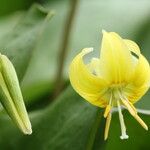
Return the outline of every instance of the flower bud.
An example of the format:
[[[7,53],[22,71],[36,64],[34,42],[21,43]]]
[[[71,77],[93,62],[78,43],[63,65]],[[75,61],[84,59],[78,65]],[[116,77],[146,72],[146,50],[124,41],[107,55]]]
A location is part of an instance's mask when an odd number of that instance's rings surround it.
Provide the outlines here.
[[[31,125],[26,109],[23,99],[23,98],[19,84],[19,83],[15,69],[13,65],[8,58],[4,55],[1,55],[0,53],[0,100],[3,106],[10,117],[13,121],[20,129],[24,134],[31,134],[32,132]]]

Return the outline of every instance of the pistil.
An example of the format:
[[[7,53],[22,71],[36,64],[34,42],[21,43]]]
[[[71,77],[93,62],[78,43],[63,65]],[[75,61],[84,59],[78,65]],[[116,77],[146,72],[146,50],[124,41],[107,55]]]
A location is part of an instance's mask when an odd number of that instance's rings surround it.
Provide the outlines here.
[[[126,129],[123,116],[122,113],[119,100],[117,100],[118,111],[119,113],[119,117],[121,128],[122,135],[119,137],[122,139],[128,139],[128,135],[126,133]]]

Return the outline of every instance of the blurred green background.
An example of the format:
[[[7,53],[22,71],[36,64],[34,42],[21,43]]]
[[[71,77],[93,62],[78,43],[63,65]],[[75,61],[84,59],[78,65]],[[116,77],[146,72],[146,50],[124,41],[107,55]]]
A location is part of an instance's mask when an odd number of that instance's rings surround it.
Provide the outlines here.
[[[0,0],[0,52],[7,55],[12,61],[16,69],[20,82],[25,102],[30,116],[33,129],[33,134],[29,136],[23,135],[14,125],[2,108],[0,114],[0,148],[4,150],[66,150],[119,150],[134,149],[132,150],[150,149],[150,132],[143,130],[141,126],[131,117],[127,111],[123,111],[129,137],[129,139],[124,141],[120,140],[120,127],[117,113],[113,115],[112,121],[110,129],[109,139],[105,142],[103,139],[105,121],[102,115],[104,110],[91,105],[82,99],[72,88],[68,80],[68,66],[73,57],[82,49],[86,47],[94,47],[94,56],[99,55],[100,43],[103,29],[116,32],[124,38],[128,38],[137,42],[146,58],[150,61],[150,0],[77,0],[76,3],[70,0]],[[67,53],[65,58],[62,76],[64,85],[59,95],[55,96],[55,92],[57,88],[56,78],[59,66],[59,60],[62,59],[60,53],[65,41],[65,35],[68,29],[67,26],[70,30],[65,49]],[[137,104],[137,108],[150,109],[150,93],[148,92]],[[72,20],[72,24],[68,25],[68,18],[74,6],[72,5],[76,5]],[[149,127],[150,125],[150,116],[140,115]]]

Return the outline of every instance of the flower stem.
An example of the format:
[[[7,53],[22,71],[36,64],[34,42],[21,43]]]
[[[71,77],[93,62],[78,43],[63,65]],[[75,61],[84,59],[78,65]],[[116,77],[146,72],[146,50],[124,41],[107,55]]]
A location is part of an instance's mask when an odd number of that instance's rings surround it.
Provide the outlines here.
[[[58,58],[58,65],[56,77],[55,86],[54,97],[57,97],[61,91],[63,87],[63,75],[64,63],[66,58],[67,52],[67,50],[69,39],[71,32],[72,27],[75,15],[77,7],[78,0],[71,0],[70,3],[70,13],[69,11],[65,26],[62,40],[62,43],[60,47]]]

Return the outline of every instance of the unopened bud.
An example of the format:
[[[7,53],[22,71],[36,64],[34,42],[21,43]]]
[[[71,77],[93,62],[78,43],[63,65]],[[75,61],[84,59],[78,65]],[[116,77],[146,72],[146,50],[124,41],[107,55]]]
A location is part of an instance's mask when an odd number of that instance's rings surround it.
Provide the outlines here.
[[[32,132],[31,125],[26,109],[23,99],[23,98],[19,84],[19,83],[15,69],[13,65],[8,58],[4,55],[1,55],[0,53],[0,100],[3,106],[7,112],[10,117],[13,121],[20,129],[24,134],[31,134]]]

